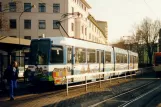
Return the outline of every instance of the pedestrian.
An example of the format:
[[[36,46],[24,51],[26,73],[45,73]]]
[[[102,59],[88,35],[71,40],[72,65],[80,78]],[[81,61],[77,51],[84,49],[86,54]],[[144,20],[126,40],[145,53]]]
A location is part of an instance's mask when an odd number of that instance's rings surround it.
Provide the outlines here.
[[[9,84],[9,86],[10,90],[9,88],[10,94],[10,99],[11,101],[14,100],[14,91],[16,87],[17,89],[17,82],[19,70],[18,69],[18,65],[17,61],[12,61],[11,65],[8,66],[6,70],[6,76],[5,76]]]
[[[29,69],[27,67],[24,73],[24,82],[25,84],[28,80],[28,77]]]

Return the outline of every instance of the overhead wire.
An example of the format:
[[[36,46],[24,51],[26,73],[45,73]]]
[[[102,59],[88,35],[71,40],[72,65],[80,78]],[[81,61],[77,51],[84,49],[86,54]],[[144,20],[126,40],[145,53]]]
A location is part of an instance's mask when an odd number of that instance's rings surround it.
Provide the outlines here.
[[[144,0],[144,2],[151,12],[156,16],[158,16],[156,14],[151,7],[146,1],[147,0]]]

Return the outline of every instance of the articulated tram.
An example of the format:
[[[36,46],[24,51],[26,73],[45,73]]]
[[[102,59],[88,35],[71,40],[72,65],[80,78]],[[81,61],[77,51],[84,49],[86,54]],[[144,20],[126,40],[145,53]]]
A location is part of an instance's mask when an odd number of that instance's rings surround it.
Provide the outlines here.
[[[136,69],[138,68],[138,54],[130,51],[110,46],[105,45],[77,39],[64,37],[53,37],[49,38],[33,39],[31,42],[30,48],[30,52],[29,65],[24,66],[30,70],[29,76],[29,80],[32,81],[37,81],[52,82],[56,85],[60,85],[65,84],[65,76],[70,75],[75,75],[89,73],[104,72],[121,70]],[[82,79],[73,79],[69,81],[73,83],[82,81]],[[97,79],[93,77],[92,77],[88,79],[92,81]],[[110,76],[105,76],[102,78],[107,78]],[[115,73],[114,72],[113,76],[119,74]]]

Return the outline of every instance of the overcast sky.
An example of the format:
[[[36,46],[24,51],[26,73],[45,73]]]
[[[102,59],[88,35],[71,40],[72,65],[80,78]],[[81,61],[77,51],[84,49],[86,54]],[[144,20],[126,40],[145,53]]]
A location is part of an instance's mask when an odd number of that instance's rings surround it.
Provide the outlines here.
[[[121,0],[87,0],[87,1],[90,5],[93,8],[89,10],[91,12],[95,19],[99,20],[103,20],[108,22],[108,34],[109,42],[111,43],[116,41],[120,39],[121,35],[122,36],[130,35],[129,34],[133,29],[133,25],[140,23],[143,19],[143,18],[148,17],[155,20],[156,19],[161,19],[161,0]]]

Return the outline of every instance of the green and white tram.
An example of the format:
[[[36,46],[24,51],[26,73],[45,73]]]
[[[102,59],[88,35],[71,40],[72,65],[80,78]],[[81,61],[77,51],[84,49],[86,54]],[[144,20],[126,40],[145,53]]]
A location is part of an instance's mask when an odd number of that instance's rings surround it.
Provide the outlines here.
[[[39,81],[54,82],[55,85],[60,85],[65,83],[65,79],[64,77],[68,75],[75,75],[87,73],[105,72],[119,70],[137,69],[138,65],[137,58],[138,58],[138,54],[133,52],[118,48],[101,44],[91,42],[77,39],[64,37],[53,37],[49,38],[34,39],[31,41],[30,52],[29,65],[26,65],[30,71],[29,76],[29,80],[32,81]],[[73,82],[78,82],[83,81],[80,79],[74,79],[69,82],[75,83]],[[92,81],[96,80],[96,78],[91,78]],[[110,76],[105,76],[102,78],[107,78]],[[118,74],[114,74],[112,75],[116,75]]]

